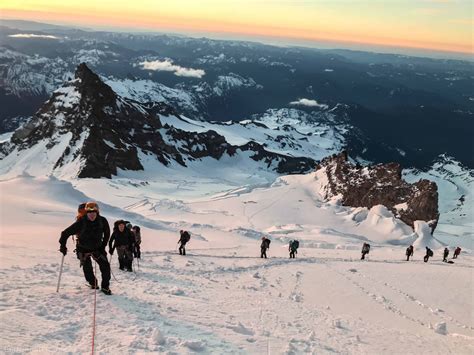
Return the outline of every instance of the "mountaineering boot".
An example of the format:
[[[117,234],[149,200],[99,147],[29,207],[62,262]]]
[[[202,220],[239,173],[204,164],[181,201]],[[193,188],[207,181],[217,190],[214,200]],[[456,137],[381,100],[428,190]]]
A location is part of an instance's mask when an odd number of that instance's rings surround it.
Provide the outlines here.
[[[102,292],[107,295],[111,295],[112,294],[110,289],[108,288],[101,288],[101,292]]]
[[[92,289],[99,289],[99,285],[98,287],[97,283],[89,283],[89,287]]]

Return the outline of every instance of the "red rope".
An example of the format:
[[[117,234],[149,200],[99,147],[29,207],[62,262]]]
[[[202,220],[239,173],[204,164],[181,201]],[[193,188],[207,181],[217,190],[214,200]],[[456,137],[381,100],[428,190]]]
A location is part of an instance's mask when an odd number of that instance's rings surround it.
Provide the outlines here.
[[[95,279],[94,305],[93,316],[93,324],[92,343],[92,350],[91,354],[93,355],[94,353],[95,342],[96,322],[96,305],[97,285],[97,279]],[[94,275],[96,275],[96,271],[97,263],[94,259]]]

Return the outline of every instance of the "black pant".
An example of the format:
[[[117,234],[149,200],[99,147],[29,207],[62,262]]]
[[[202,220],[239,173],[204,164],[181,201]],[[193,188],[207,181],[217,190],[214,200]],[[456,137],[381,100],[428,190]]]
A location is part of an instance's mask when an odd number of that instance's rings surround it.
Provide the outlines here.
[[[267,258],[266,252],[266,248],[261,248],[261,258]]]
[[[141,258],[141,254],[140,245],[136,244],[135,247],[135,253],[134,253],[136,258]]]
[[[295,251],[290,250],[290,258],[295,258]]]
[[[181,243],[180,247],[179,248],[179,254],[182,255],[186,255],[186,252],[185,247],[186,243]]]
[[[97,280],[94,274],[92,262],[91,257],[96,261],[99,266],[102,278],[101,287],[107,289],[109,288],[109,285],[111,276],[110,269],[110,265],[106,257],[97,251],[90,253],[79,253],[78,255],[82,263],[85,278],[89,284],[93,285],[97,285]]]
[[[364,260],[365,259],[365,255],[369,253],[365,252],[362,252],[362,255],[361,260]]]
[[[409,259],[410,255],[407,255],[407,261],[409,261]]]
[[[427,262],[429,259],[429,255],[425,255],[424,258],[424,262]]]
[[[122,270],[125,268],[130,271],[132,270],[133,256],[133,254],[129,246],[118,246],[116,247],[118,256],[119,264],[120,269]]]

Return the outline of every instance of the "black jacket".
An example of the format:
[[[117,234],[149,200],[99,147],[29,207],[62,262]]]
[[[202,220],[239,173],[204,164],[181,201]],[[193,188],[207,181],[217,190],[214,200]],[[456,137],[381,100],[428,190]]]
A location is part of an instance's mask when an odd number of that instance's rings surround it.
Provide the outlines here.
[[[183,245],[184,245],[190,240],[190,236],[189,232],[185,231],[182,233],[181,233],[179,242]]]
[[[125,228],[123,232],[120,232],[118,228],[116,230],[114,227],[114,230],[111,236],[109,243],[109,249],[114,249],[119,246],[129,246],[131,249],[135,241],[132,232],[126,228]]]
[[[86,215],[78,220],[62,232],[59,241],[61,245],[66,245],[67,239],[72,235],[78,235],[77,250],[85,252],[94,251],[103,249],[104,251],[110,236],[110,228],[107,219],[99,215],[97,217],[93,222],[88,219]]]

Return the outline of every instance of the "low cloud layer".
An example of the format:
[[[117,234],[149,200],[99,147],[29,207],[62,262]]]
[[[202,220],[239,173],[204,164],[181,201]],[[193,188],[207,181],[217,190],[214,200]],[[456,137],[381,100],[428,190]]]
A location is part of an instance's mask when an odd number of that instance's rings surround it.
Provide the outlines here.
[[[319,103],[315,100],[303,98],[296,101],[294,101],[290,102],[290,105],[297,105],[311,107],[318,107],[323,109],[327,109],[328,107],[328,105]]]
[[[52,39],[58,39],[60,38],[52,35],[46,35],[28,34],[13,34],[15,35],[10,35],[7,37],[18,38],[35,38]]]
[[[186,68],[178,65],[173,64],[172,60],[166,60],[162,61],[158,60],[152,61],[145,61],[139,63],[144,70],[163,71],[174,72],[175,76],[189,77],[200,78],[205,75],[205,71],[201,69]]]

